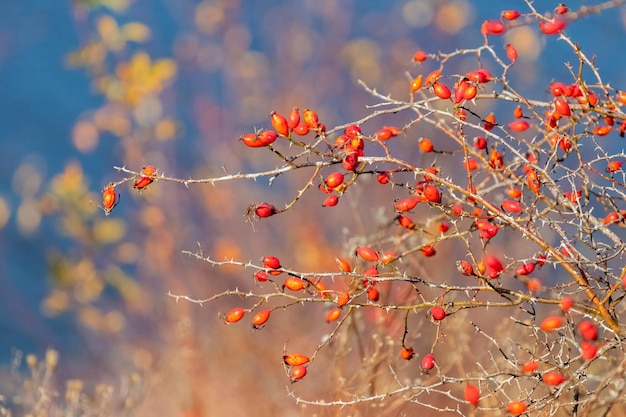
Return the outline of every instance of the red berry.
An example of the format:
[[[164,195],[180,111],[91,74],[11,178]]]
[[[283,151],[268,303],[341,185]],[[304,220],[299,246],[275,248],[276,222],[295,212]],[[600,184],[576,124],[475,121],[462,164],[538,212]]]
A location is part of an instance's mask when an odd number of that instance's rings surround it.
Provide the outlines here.
[[[303,378],[307,373],[307,368],[302,365],[298,365],[293,367],[291,371],[290,376],[292,382],[295,382]]]
[[[264,282],[268,281],[269,278],[267,273],[264,271],[259,271],[254,275],[255,279],[259,282]]]
[[[280,260],[277,258],[273,256],[266,256],[262,258],[262,262],[263,262],[265,268],[276,269],[280,268],[281,267]]]
[[[418,202],[415,198],[410,197],[404,199],[397,202],[395,206],[396,210],[401,211],[407,211],[411,210],[416,206]]]
[[[595,358],[597,354],[598,348],[596,345],[591,342],[587,341],[582,341],[581,344],[581,357],[586,360],[591,360]]]
[[[331,194],[329,195],[328,195],[322,203],[322,206],[325,207],[332,207],[337,205],[338,203],[339,198],[337,195]]]
[[[559,305],[561,309],[561,310],[566,312],[570,310],[572,307],[574,303],[574,302],[571,298],[567,297],[565,297],[561,299]]]
[[[482,137],[479,136],[474,138],[474,145],[476,149],[482,150],[487,148],[487,140],[483,137]]]
[[[435,255],[436,253],[434,246],[430,245],[424,245],[421,249],[422,254],[427,257],[430,257]]]
[[[547,35],[553,35],[564,30],[567,25],[567,21],[562,19],[555,19],[547,22],[543,21],[539,23],[539,27],[542,32]]]
[[[530,127],[529,123],[525,120],[521,119],[517,119],[509,124],[509,129],[518,132],[523,132],[529,128]]]
[[[457,269],[462,275],[467,276],[471,276],[475,275],[472,265],[467,261],[465,260],[460,260],[456,262]]]
[[[469,383],[465,386],[464,393],[464,398],[469,404],[473,406],[477,406],[480,398],[480,391],[478,387],[470,384]]]
[[[506,27],[504,23],[499,20],[491,20],[484,22],[481,28],[481,32],[485,35],[502,35],[506,31]]]
[[[518,201],[512,200],[506,200],[501,203],[501,207],[504,211],[512,213],[517,213],[523,211],[523,207]]]
[[[380,293],[377,288],[373,287],[370,287],[367,292],[367,297],[370,301],[375,302],[377,302],[378,301],[380,297]]]
[[[384,184],[383,185],[388,183],[390,179],[390,177],[388,173],[379,173],[377,176],[377,180],[380,184]]]
[[[529,374],[534,372],[538,369],[539,365],[538,362],[537,362],[533,360],[529,360],[529,361],[523,364],[521,368],[522,372],[525,373]]]
[[[440,321],[444,319],[446,317],[446,313],[444,309],[442,307],[438,306],[432,306],[430,310],[430,314],[432,318],[436,321]]]
[[[417,62],[423,62],[427,59],[427,55],[424,51],[420,50],[418,50],[414,55],[413,60]]]
[[[275,214],[276,210],[274,206],[268,203],[260,203],[254,207],[254,211],[256,215],[260,218],[266,218],[271,216]]]
[[[578,330],[582,337],[586,340],[597,340],[598,336],[598,330],[596,326],[593,322],[587,320],[583,320],[578,325]]]
[[[570,107],[568,103],[565,99],[561,98],[556,98],[554,102],[555,108],[555,109],[560,115],[565,116],[569,116],[571,115],[571,111]]]
[[[507,44],[506,46],[506,50],[507,56],[511,62],[515,62],[517,59],[517,52],[515,48],[512,44]]]
[[[520,15],[520,13],[518,11],[514,10],[506,10],[502,12],[502,17],[506,20],[516,20]]]
[[[298,107],[294,107],[290,113],[287,120],[288,124],[288,127],[293,130],[300,124],[300,115]]]
[[[345,128],[344,133],[348,138],[353,139],[359,136],[362,132],[359,126],[355,125],[350,125]]]
[[[434,368],[435,362],[435,357],[431,354],[426,354],[422,359],[421,365],[422,371],[426,372]]]

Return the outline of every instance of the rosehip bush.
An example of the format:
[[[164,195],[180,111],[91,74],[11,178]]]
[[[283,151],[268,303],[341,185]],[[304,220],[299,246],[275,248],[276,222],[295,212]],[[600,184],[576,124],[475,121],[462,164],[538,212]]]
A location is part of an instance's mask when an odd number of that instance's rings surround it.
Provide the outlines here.
[[[322,407],[386,403],[393,411],[408,406],[462,416],[477,410],[484,414],[592,415],[624,411],[624,304],[626,273],[624,262],[625,177],[622,168],[626,153],[611,151],[626,133],[625,93],[604,80],[591,51],[582,50],[566,31],[585,16],[615,10],[623,2],[611,1],[577,10],[561,6],[544,14],[528,1],[520,10],[494,10],[493,17],[475,29],[483,34],[483,44],[448,52],[429,50],[406,51],[405,95],[392,96],[360,81],[373,102],[363,118],[331,125],[329,116],[312,108],[267,108],[268,120],[263,129],[233,138],[233,144],[278,166],[268,170],[190,179],[164,173],[150,164],[150,170],[117,167],[125,177],[105,188],[102,196],[105,215],[113,211],[120,200],[114,188],[129,181],[139,190],[166,182],[207,185],[245,179],[276,184],[292,174],[300,183],[283,182],[292,196],[284,201],[257,200],[241,208],[242,221],[281,224],[281,217],[314,204],[330,219],[342,212],[350,219],[360,210],[380,208],[372,222],[348,231],[349,238],[326,269],[304,270],[296,263],[279,261],[280,253],[258,260],[217,258],[202,250],[184,250],[189,257],[216,267],[236,268],[250,278],[248,288],[234,287],[212,296],[170,293],[175,300],[201,304],[232,297],[240,304],[221,316],[231,330],[251,318],[255,332],[265,332],[300,305],[307,310],[300,332],[321,321],[328,331],[299,356],[284,355],[285,380],[296,403]],[[526,93],[512,74],[522,58],[517,46],[502,37],[521,26],[542,34],[549,50],[557,41],[568,46],[568,76],[553,80],[539,96]],[[341,386],[324,398],[308,398],[305,383],[313,376],[333,372],[324,356],[352,362],[341,368]],[[283,329],[285,348],[290,352],[293,329]]]

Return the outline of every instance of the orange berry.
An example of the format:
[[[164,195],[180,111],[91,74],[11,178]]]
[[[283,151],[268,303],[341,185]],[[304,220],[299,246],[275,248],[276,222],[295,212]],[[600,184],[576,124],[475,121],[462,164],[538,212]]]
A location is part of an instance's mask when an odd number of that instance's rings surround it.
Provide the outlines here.
[[[370,287],[367,292],[367,297],[370,301],[375,302],[377,302],[378,301],[380,297],[380,293],[378,289],[374,287]]]
[[[340,270],[340,271],[348,273],[352,272],[352,269],[350,265],[345,259],[338,257],[336,257],[335,260]]]
[[[410,230],[416,229],[417,226],[411,218],[405,215],[398,215],[397,219],[400,225],[404,228]]]
[[[374,250],[372,248],[366,247],[357,247],[355,251],[358,256],[359,256],[366,261],[371,262],[377,262],[379,258],[378,253]]]
[[[268,320],[270,316],[271,312],[271,310],[262,310],[255,315],[252,320],[253,328],[257,329],[261,328]]]
[[[304,122],[308,125],[310,129],[315,130],[319,129],[320,127],[318,116],[315,112],[309,109],[305,109],[303,113],[303,118]]]
[[[519,416],[525,412],[527,408],[527,406],[524,402],[518,401],[512,401],[507,404],[507,412],[512,415],[515,416]]]
[[[307,283],[306,281],[300,278],[296,277],[289,277],[284,280],[283,284],[283,288],[287,288],[292,291],[299,291],[305,288]]]
[[[451,97],[451,92],[449,88],[445,85],[440,83],[436,83],[434,84],[433,85],[433,91],[439,98],[443,99],[447,99]]]
[[[287,119],[283,116],[275,111],[270,113],[270,117],[271,123],[275,131],[280,135],[285,137],[289,136],[289,127]]]
[[[342,310],[340,308],[336,307],[328,311],[326,315],[326,322],[329,323],[338,320],[338,319],[341,315]]]
[[[339,294],[338,294],[336,302],[338,307],[342,307],[347,304],[350,300],[350,296],[349,292],[344,292]]]
[[[289,353],[291,354],[284,355],[283,358],[284,362],[288,365],[293,366],[298,366],[303,365],[310,362],[310,358],[304,355],[297,353]]]
[[[560,300],[559,306],[561,309],[561,310],[566,312],[570,310],[572,307],[574,303],[574,302],[571,298],[567,297],[565,297]]]
[[[494,114],[492,113],[491,113],[485,117],[484,122],[484,129],[488,131],[491,131],[495,125],[496,123],[496,119]]]
[[[519,106],[517,106],[514,110],[514,116],[515,118],[519,118],[523,117],[523,111],[521,107]]]
[[[428,74],[424,82],[424,85],[428,87],[429,86],[437,81],[441,76],[441,71],[439,70],[433,70],[432,72]]]
[[[423,76],[421,75],[419,75],[413,79],[410,85],[410,89],[412,93],[419,91],[422,86],[423,82]]]
[[[522,365],[521,369],[523,373],[525,373],[529,374],[534,372],[537,370],[539,366],[538,362],[537,362],[533,360],[528,361]]]
[[[546,318],[545,318],[540,325],[541,330],[546,331],[546,332],[555,330],[561,327],[564,321],[563,317],[557,316],[550,316]]]
[[[510,188],[506,190],[507,195],[511,198],[517,199],[518,198],[523,194],[519,188]]]
[[[328,188],[333,189],[343,184],[344,180],[344,174],[340,172],[334,172],[327,176],[325,180],[325,183]]]
[[[538,278],[530,278],[526,283],[526,285],[529,291],[534,292],[541,290],[542,286],[542,281]]]
[[[240,321],[243,317],[245,313],[244,309],[242,308],[234,308],[226,315],[225,320],[226,323],[232,323]]]
[[[561,384],[566,381],[567,378],[561,373],[557,371],[552,371],[544,374],[542,377],[543,382],[547,384],[547,385],[556,386]]]
[[[402,347],[400,354],[401,358],[405,360],[411,360],[414,356],[414,351],[412,347]]]
[[[103,207],[106,215],[108,216],[113,208],[118,204],[118,196],[116,193],[113,185],[109,184],[103,191]]]
[[[611,131],[611,127],[606,125],[600,125],[602,126],[598,126],[593,129],[593,133],[598,136],[606,136]]]
[[[614,172],[619,171],[623,168],[622,167],[623,162],[621,161],[610,161],[607,166],[606,171],[606,172],[610,173]]]
[[[434,147],[431,140],[427,138],[421,138],[418,143],[420,148],[422,152],[427,153],[431,153],[434,149]]]

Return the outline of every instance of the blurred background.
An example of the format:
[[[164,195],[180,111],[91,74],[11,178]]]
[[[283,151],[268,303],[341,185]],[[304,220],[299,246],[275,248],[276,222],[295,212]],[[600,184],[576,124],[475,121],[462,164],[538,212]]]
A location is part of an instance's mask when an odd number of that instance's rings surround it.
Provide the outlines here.
[[[184,186],[163,181],[139,193],[127,183],[119,187],[121,202],[107,217],[99,207],[103,186],[123,177],[113,166],[125,166],[138,172],[145,164],[154,164],[161,173],[180,178],[208,178],[228,172],[248,172],[276,167],[276,162],[261,150],[245,148],[238,140],[241,134],[269,126],[268,114],[274,109],[286,115],[293,107],[314,109],[328,128],[359,119],[369,113],[365,105],[376,103],[355,80],[361,80],[383,93],[406,99],[409,79],[437,68],[430,60],[420,66],[411,60],[416,49],[434,52],[476,47],[484,43],[479,28],[484,19],[498,18],[503,7],[528,11],[523,1],[413,0],[388,2],[317,0],[247,2],[240,0],[79,0],[63,2],[9,0],[0,6],[0,360],[4,390],[11,385],[17,351],[43,356],[50,347],[60,352],[57,380],[80,378],[91,389],[101,382],[124,386],[127,394],[133,382],[142,388],[129,408],[171,415],[217,415],[250,413],[250,403],[259,414],[287,415],[298,407],[286,395],[287,379],[279,362],[285,343],[302,350],[321,338],[326,330],[302,326],[298,315],[280,318],[294,333],[286,336],[275,327],[259,332],[223,325],[217,314],[247,301],[230,299],[202,305],[174,301],[167,291],[204,298],[230,287],[254,285],[249,270],[212,268],[180,252],[201,248],[214,258],[232,257],[246,261],[272,254],[303,271],[333,268],[333,260],[353,234],[372,231],[339,212],[319,212],[319,195],[303,198],[304,215],[287,213],[277,222],[246,223],[245,213],[248,205],[265,200],[280,206],[291,199],[306,175],[279,179],[271,189],[266,181]],[[542,36],[534,26],[511,30],[502,38],[489,38],[493,45],[516,44],[520,60],[510,73],[518,90],[542,97],[550,80],[573,81],[564,61],[578,63],[566,43]],[[626,17],[623,9],[584,19],[568,27],[568,34],[594,59],[606,82],[617,88],[626,86],[619,40],[623,39]],[[307,397],[325,396],[323,384],[305,386]],[[234,393],[245,394],[253,401],[221,401]],[[459,73],[476,67],[476,59],[458,63]],[[540,12],[552,11],[557,1],[536,4]],[[568,2],[572,9],[591,2]],[[595,31],[592,43],[585,34]],[[147,404],[145,398],[159,399]]]

